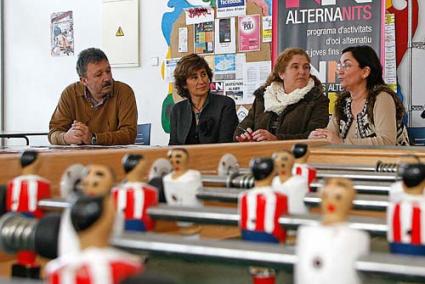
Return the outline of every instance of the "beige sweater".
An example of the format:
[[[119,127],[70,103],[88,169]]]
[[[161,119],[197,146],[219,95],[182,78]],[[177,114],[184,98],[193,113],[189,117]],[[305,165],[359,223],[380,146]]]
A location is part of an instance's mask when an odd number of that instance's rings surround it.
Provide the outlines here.
[[[396,117],[396,110],[393,98],[388,94],[382,91],[376,98],[373,110],[374,126],[377,137],[361,138],[359,134],[357,120],[354,120],[349,129],[345,140],[344,141],[345,144],[360,145],[396,145],[397,130]],[[339,134],[339,127],[335,117],[333,115],[327,127],[327,128]]]
[[[96,134],[97,144],[102,145],[123,145],[135,143],[137,128],[137,107],[133,90],[127,85],[118,81],[114,81],[112,96],[101,106],[94,109],[84,96],[84,85],[79,82],[74,83],[70,85],[63,91],[58,104],[51,118],[49,125],[49,140],[51,144],[65,145],[64,136],[71,126],[74,120],[82,122],[88,126],[91,132]]]

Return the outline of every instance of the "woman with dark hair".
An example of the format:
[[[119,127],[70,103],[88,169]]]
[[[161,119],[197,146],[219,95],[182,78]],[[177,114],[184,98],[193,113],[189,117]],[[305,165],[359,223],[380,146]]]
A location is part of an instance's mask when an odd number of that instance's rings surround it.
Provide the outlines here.
[[[254,102],[247,116],[239,125],[235,132],[235,140],[240,142],[259,141],[287,140],[292,139],[306,139],[310,133],[314,129],[326,126],[329,120],[328,108],[329,100],[324,96],[322,86],[319,80],[310,73],[310,58],[304,50],[299,48],[288,48],[281,53],[277,59],[274,67],[265,84],[254,92],[255,98]]]
[[[177,145],[232,142],[235,128],[238,122],[236,111],[235,103],[231,98],[224,96],[210,94],[210,84],[213,74],[205,59],[195,54],[191,54],[183,57],[178,62],[174,72],[175,82],[174,84],[178,94],[182,97],[186,99],[173,106],[170,119],[171,125],[171,129],[169,145]]]
[[[331,143],[335,144],[376,145],[409,145],[407,133],[406,129],[402,121],[405,111],[402,103],[393,91],[385,84],[382,74],[382,66],[376,52],[369,46],[355,46],[344,49],[339,63],[337,67],[338,76],[342,87],[344,91],[338,98],[335,105],[335,112],[326,129],[317,129],[310,134],[309,138],[325,138]]]

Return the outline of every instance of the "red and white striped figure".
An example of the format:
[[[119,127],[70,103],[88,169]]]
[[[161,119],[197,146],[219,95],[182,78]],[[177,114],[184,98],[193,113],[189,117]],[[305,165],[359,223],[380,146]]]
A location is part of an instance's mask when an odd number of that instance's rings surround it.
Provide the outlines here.
[[[117,212],[122,212],[126,221],[132,221],[130,220],[138,221],[142,223],[146,231],[154,230],[155,222],[147,213],[147,209],[152,206],[156,206],[158,203],[158,193],[156,188],[145,183],[141,182],[127,182],[119,187],[113,188],[112,193]]]
[[[43,215],[43,211],[38,207],[38,201],[42,199],[51,198],[50,182],[48,180],[41,177],[37,175],[23,175],[15,178],[8,182],[6,196],[6,210],[12,212],[28,213],[40,219]]]
[[[259,237],[247,238],[250,240],[267,242],[271,240],[266,235],[273,236],[278,242],[284,242],[286,238],[286,233],[278,221],[280,216],[288,214],[287,203],[287,197],[283,194],[275,191],[269,186],[264,187],[256,187],[255,189],[244,192],[240,194],[238,204],[240,217],[239,224],[244,236],[244,232],[253,232],[260,233]]]
[[[423,224],[425,208],[425,198],[423,194],[425,186],[425,164],[419,163],[412,163],[404,166],[401,173],[402,181],[402,188],[404,192],[398,193],[397,198],[390,199],[390,203],[387,209],[387,222],[388,228],[387,237],[391,253],[396,253],[414,255],[425,255],[425,232]]]
[[[133,255],[110,248],[89,248],[79,253],[65,255],[48,263],[46,267],[46,275],[47,283],[54,284],[117,284],[129,277],[137,274],[143,272],[143,267],[141,259]]]
[[[310,186],[312,182],[316,179],[317,174],[317,170],[313,167],[307,164],[297,163],[295,163],[293,167],[293,175],[295,175],[303,177],[307,182],[309,186]]]
[[[390,204],[387,210],[387,221],[388,227],[387,238],[390,243],[406,244],[416,246],[425,246],[425,224],[422,223],[425,219],[425,198],[421,196],[417,196],[404,194],[402,201]]]

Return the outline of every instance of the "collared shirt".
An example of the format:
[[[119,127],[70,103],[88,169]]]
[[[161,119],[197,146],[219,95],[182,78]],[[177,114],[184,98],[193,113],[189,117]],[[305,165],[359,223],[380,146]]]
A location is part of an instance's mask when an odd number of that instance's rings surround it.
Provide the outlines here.
[[[102,145],[125,145],[134,143],[137,131],[137,107],[133,91],[127,84],[114,80],[112,93],[105,104],[105,101],[102,107],[95,108],[91,107],[84,95],[85,93],[85,86],[80,82],[76,82],[70,85],[62,92],[61,97],[49,123],[49,141],[53,144],[63,145],[65,142],[62,137],[71,126],[74,120],[80,121],[87,125],[92,132],[96,133],[97,144]]]
[[[84,89],[84,95],[85,99],[89,102],[92,108],[97,108],[101,106],[106,103],[106,102],[112,95],[112,93],[108,94],[103,97],[101,101],[97,101],[90,92],[86,86]]]

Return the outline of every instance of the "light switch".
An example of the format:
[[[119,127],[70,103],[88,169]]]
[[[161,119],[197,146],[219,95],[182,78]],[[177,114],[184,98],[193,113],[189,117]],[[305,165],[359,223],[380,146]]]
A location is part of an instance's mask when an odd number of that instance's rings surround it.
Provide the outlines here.
[[[158,66],[159,64],[159,57],[151,57],[151,66]]]

